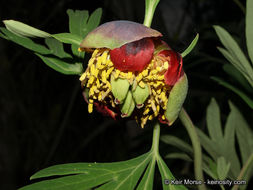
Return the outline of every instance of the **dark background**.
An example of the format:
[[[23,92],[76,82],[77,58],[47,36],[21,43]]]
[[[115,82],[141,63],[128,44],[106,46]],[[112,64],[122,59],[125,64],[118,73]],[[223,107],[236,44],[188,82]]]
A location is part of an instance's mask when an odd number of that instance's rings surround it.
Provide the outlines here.
[[[72,162],[110,162],[130,159],[149,150],[151,143],[152,127],[148,125],[143,130],[132,121],[114,121],[109,118],[105,118],[96,112],[88,114],[87,105],[83,99],[79,81],[77,76],[68,76],[60,74],[48,67],[37,57],[31,52],[11,42],[0,38],[0,189],[7,190],[12,190],[30,183],[29,178],[32,174],[41,169],[51,165]],[[184,60],[184,67],[189,79],[190,89],[184,106],[195,123],[200,127],[205,128],[205,110],[212,96],[216,98],[222,110],[224,117],[228,112],[227,99],[231,100],[247,115],[250,111],[244,102],[231,92],[210,79],[210,76],[218,76],[229,80],[222,70],[222,62],[226,63],[225,58],[217,51],[216,46],[221,45],[212,27],[215,24],[223,26],[244,45],[244,14],[232,0],[161,0],[154,16],[152,27],[162,32],[166,41],[177,51],[182,52],[189,44],[198,32],[201,36],[195,51]],[[94,11],[98,7],[104,8],[101,23],[113,20],[130,20],[142,23],[144,16],[144,0],[136,0],[74,1],[70,0],[56,1],[41,1],[9,0],[0,3],[0,20],[9,19],[18,20],[50,33],[68,32],[68,19],[66,9],[74,9]],[[184,176],[194,178],[192,164],[177,160],[166,160],[169,167],[175,176]],[[162,126],[161,134],[173,134],[189,142],[188,136],[180,122],[178,120],[172,127]],[[177,149],[161,143],[160,149],[162,156]],[[240,0],[244,6],[246,1]]]

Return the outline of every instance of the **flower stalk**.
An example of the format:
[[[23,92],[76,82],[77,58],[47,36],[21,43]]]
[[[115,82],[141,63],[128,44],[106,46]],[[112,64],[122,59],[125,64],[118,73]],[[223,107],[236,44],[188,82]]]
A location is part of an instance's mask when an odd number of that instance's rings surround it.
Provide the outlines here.
[[[158,4],[160,0],[146,0],[145,7],[145,15],[144,22],[143,24],[148,27],[150,27],[153,19],[153,17],[156,7]]]
[[[157,120],[156,122],[154,122],[153,137],[152,146],[151,151],[153,151],[153,152],[157,157],[159,154],[159,147],[160,131],[160,126]]]

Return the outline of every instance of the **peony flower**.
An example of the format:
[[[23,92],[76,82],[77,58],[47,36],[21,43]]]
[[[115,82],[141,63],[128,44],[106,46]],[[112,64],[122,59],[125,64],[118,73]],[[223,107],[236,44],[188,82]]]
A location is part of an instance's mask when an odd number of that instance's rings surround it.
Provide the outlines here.
[[[98,111],[110,116],[115,119],[119,117],[123,118],[128,117],[134,118],[143,128],[147,121],[157,118],[163,123],[170,125],[176,120],[186,96],[188,87],[187,78],[182,67],[182,58],[180,54],[172,50],[166,43],[161,40],[162,34],[157,31],[138,23],[127,21],[114,21],[103,24],[89,33],[82,42],[79,49],[80,51],[93,52],[88,64],[86,71],[81,75],[80,80],[84,89],[85,98],[88,103],[88,110],[90,114],[95,107]]]

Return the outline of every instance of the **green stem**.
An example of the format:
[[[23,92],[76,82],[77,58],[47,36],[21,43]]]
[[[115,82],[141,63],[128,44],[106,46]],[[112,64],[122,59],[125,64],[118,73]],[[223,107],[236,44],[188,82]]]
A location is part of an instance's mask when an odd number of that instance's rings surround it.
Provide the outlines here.
[[[151,151],[156,155],[154,156],[158,156],[159,154],[159,147],[160,131],[160,126],[158,122],[156,122],[154,126],[153,133],[153,138]]]
[[[204,182],[204,178],[202,168],[202,155],[200,142],[198,137],[196,129],[187,113],[183,108],[180,113],[179,116],[179,117],[181,121],[185,127],[190,137],[192,144],[194,152],[194,168],[195,178],[198,180],[202,180],[200,181]],[[198,189],[201,190],[206,190],[206,187],[204,183],[202,185],[198,186]]]
[[[222,185],[220,185],[221,190],[225,190],[224,186]]]
[[[146,1],[145,6],[145,15],[144,22],[143,24],[148,27],[150,27],[152,22],[153,17],[156,7],[160,0],[146,0],[145,3]]]
[[[238,175],[237,180],[242,180],[245,176],[248,170],[252,168],[253,167],[249,167],[252,166],[253,162],[253,153],[252,153],[244,165],[240,172],[239,177]],[[233,190],[237,190],[239,187],[239,185],[234,185],[232,189]]]
[[[239,7],[244,14],[246,13],[246,10],[242,3],[238,0],[233,0],[234,2],[235,3],[236,3],[238,7]]]

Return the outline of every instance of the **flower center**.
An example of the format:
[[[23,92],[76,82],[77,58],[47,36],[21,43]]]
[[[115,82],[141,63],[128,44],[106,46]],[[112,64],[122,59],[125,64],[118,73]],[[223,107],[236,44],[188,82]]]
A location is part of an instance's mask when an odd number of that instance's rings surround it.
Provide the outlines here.
[[[88,95],[88,110],[90,114],[93,110],[94,102],[110,106],[110,109],[117,111],[119,111],[117,103],[112,93],[112,87],[110,82],[111,78],[117,79],[119,78],[128,80],[129,84],[131,85],[129,90],[134,91],[138,86],[141,88],[145,88],[146,84],[148,87],[149,93],[148,97],[142,105],[136,104],[137,111],[132,114],[142,127],[146,124],[147,120],[151,120],[155,117],[159,116],[162,121],[165,121],[164,111],[166,110],[169,94],[171,87],[165,83],[164,74],[168,70],[169,66],[168,58],[161,56],[154,56],[145,69],[140,72],[122,71],[116,68],[115,64],[112,63],[110,53],[108,49],[96,49],[93,53],[86,70],[80,77],[80,81],[82,81],[82,86],[86,86],[89,90]]]

